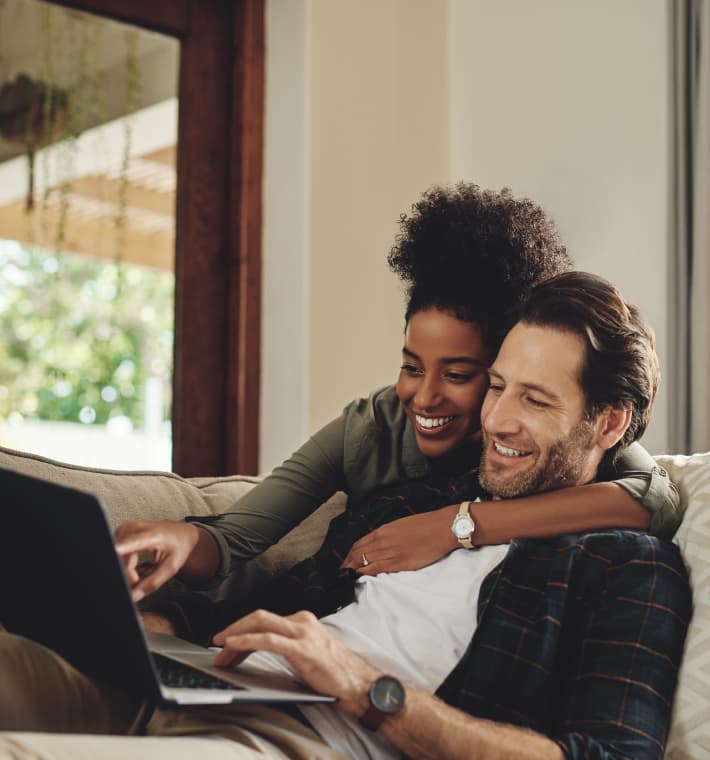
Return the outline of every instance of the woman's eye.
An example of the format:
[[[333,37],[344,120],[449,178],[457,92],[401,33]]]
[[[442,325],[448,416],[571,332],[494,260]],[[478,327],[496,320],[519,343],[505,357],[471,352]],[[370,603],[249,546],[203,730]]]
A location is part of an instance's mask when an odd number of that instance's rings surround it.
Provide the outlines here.
[[[503,392],[504,388],[502,385],[493,383],[489,383],[488,389],[489,391],[494,393],[499,394]]]
[[[445,376],[446,378],[455,382],[459,382],[461,383],[466,382],[472,379],[473,374],[469,373],[449,372]]]
[[[401,365],[401,370],[405,372],[406,374],[411,375],[418,375],[422,374],[422,370],[418,367],[414,365],[405,363]]]

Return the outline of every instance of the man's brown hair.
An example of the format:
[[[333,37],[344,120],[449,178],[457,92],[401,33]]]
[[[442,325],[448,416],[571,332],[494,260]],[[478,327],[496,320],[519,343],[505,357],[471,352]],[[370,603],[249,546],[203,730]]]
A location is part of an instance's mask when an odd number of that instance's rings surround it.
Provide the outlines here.
[[[630,406],[632,413],[631,421],[623,437],[606,455],[604,463],[610,465],[620,451],[642,436],[650,419],[651,408],[659,385],[660,373],[653,330],[645,322],[636,306],[628,302],[610,282],[596,275],[577,271],[571,271],[556,276],[536,286],[519,313],[519,321],[533,325],[554,327],[579,335],[585,343],[586,353],[580,382],[586,397],[586,418],[593,419],[606,407]]]

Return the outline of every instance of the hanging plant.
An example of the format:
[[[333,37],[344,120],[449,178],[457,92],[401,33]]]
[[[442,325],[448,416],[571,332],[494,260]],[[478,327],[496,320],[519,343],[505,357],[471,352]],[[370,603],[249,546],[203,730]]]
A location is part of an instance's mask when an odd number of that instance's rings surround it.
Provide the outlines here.
[[[4,83],[0,89],[0,134],[10,143],[22,147],[28,159],[28,187],[25,208],[29,213],[34,207],[34,184],[35,157],[38,150],[55,141],[62,135],[69,116],[69,98],[66,90],[34,80],[26,73],[19,73],[13,81]]]
[[[68,91],[68,117],[65,121],[63,133],[59,137],[59,149],[57,153],[58,205],[58,217],[54,242],[55,250],[59,256],[64,248],[69,211],[71,186],[75,175],[75,169],[78,147],[77,140],[88,123],[86,117],[88,109],[85,102],[89,89],[88,50],[88,28],[86,24],[73,19],[67,28],[64,49],[75,66],[71,79],[72,83]]]
[[[137,50],[138,37],[135,28],[126,31],[126,51],[125,68],[126,84],[124,114],[124,144],[118,186],[118,201],[116,217],[114,221],[116,236],[116,260],[118,267],[118,286],[120,291],[123,279],[123,273],[122,264],[125,252],[127,225],[127,201],[129,178],[129,167],[132,150],[133,132],[133,115],[139,104],[141,86]]]

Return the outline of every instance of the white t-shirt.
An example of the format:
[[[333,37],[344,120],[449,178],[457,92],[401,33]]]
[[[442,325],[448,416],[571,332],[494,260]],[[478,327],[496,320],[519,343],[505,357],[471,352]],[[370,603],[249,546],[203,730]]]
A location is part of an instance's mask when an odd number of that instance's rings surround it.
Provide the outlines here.
[[[505,557],[507,545],[481,547],[474,551],[458,549],[436,563],[418,570],[360,577],[355,585],[355,602],[322,619],[337,637],[376,668],[433,693],[463,656],[475,630],[478,597],[482,580]],[[368,731],[355,720],[328,705],[303,705],[300,709],[315,729],[330,746],[357,760],[397,758],[400,753],[377,733]],[[258,651],[249,657],[249,662],[272,670],[295,673],[289,664],[278,656]]]

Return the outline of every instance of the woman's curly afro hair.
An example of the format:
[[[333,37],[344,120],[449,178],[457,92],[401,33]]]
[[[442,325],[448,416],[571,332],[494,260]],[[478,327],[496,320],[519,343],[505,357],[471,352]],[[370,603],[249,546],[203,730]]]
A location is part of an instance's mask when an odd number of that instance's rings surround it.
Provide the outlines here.
[[[552,221],[540,207],[528,199],[516,199],[507,188],[498,193],[481,189],[475,184],[461,183],[453,187],[434,187],[425,192],[420,200],[412,206],[411,213],[400,216],[400,233],[388,257],[389,265],[407,287],[406,322],[414,313],[433,307],[450,313],[461,320],[478,324],[489,350],[496,352],[517,308],[535,284],[571,268],[571,262]]]

